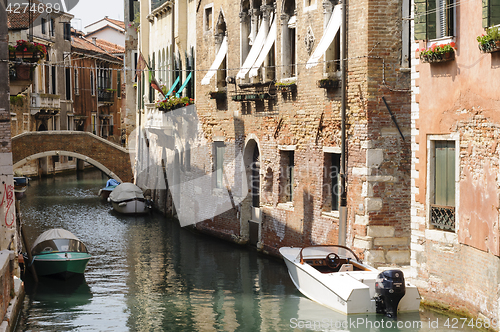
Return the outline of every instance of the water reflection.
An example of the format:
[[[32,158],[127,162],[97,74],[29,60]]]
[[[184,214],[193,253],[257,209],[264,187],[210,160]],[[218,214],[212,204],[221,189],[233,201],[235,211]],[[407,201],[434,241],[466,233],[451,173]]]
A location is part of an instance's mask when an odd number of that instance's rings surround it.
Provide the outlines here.
[[[32,181],[21,204],[26,233],[32,243],[41,232],[54,227],[62,227],[72,232],[84,242],[92,256],[83,279],[69,279],[65,285],[59,281],[45,278],[36,286],[26,277],[27,295],[17,331],[318,331],[322,330],[353,331],[431,331],[428,322],[438,317],[442,328],[447,317],[426,312],[399,315],[399,321],[404,322],[403,328],[388,329],[380,324],[387,319],[376,315],[345,316],[336,313],[301,296],[293,285],[282,261],[264,256],[242,247],[191,232],[179,226],[177,222],[156,214],[136,217],[116,214],[107,203],[101,201],[97,194],[107,181],[97,171],[78,179],[74,176],[65,176],[52,179]]]

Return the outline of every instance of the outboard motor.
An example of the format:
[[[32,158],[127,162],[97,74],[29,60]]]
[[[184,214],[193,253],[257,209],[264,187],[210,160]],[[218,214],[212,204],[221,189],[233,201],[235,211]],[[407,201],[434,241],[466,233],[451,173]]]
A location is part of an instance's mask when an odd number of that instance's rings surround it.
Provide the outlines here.
[[[398,306],[400,301],[405,294],[405,284],[404,275],[401,270],[393,269],[395,270],[387,270],[380,273],[375,280],[375,290],[376,312],[384,314],[388,317],[395,318],[397,315]]]

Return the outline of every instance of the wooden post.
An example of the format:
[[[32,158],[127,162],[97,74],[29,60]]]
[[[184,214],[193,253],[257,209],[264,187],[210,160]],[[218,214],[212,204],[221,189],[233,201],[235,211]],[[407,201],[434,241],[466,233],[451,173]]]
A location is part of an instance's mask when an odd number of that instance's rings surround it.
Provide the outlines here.
[[[28,241],[22,227],[20,208],[20,201],[16,199],[16,211],[18,223],[19,226],[24,248],[25,248],[27,253],[30,266],[31,272],[36,283],[38,283],[38,279],[35,268],[33,264],[33,257],[32,257]],[[25,265],[26,267],[26,262]]]

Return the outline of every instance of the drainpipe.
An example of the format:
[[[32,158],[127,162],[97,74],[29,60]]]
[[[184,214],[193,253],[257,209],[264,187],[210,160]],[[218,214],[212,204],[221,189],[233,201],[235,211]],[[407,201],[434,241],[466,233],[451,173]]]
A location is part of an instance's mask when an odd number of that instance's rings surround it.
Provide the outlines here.
[[[346,118],[346,107],[347,91],[346,58],[347,36],[347,28],[346,21],[347,17],[346,12],[346,0],[342,0],[341,6],[342,10],[341,39],[341,73],[342,77],[341,82],[341,165],[340,174],[341,178],[340,189],[339,225],[338,238],[338,244],[346,246],[347,213],[347,199],[346,176]]]

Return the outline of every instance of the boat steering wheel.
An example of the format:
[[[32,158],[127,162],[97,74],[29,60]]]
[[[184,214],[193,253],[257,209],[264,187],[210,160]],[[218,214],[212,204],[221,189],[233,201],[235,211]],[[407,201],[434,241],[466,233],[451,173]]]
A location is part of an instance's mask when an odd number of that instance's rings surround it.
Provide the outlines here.
[[[335,269],[339,267],[341,262],[340,261],[340,257],[335,253],[329,253],[326,257],[326,262],[327,266],[333,269]]]

